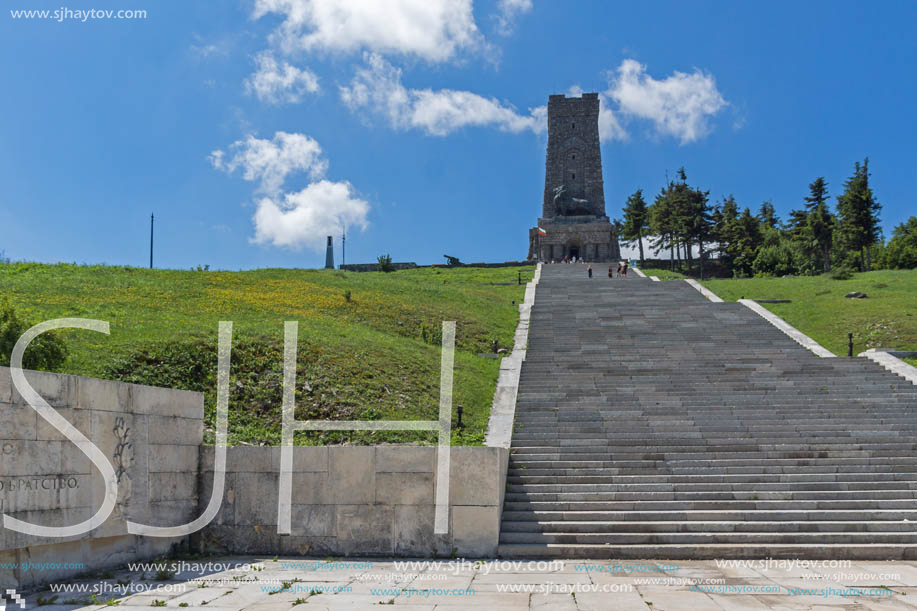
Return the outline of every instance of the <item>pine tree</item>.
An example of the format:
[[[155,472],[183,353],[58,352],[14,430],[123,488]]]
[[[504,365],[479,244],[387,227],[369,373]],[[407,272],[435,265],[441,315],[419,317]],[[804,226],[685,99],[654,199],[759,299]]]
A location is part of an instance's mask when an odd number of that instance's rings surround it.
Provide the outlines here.
[[[868,156],[862,165],[856,161],[853,175],[844,184],[844,193],[837,199],[838,227],[844,244],[851,250],[859,252],[861,270],[869,271],[870,267],[869,249],[877,240],[880,234],[879,213],[881,206],[875,199],[869,184]]]
[[[676,227],[672,194],[675,184],[671,182],[661,190],[648,210],[648,219],[651,233],[656,237],[650,240],[650,246],[657,255],[662,249],[670,249],[671,266],[674,271],[674,254]]]
[[[697,243],[699,248],[699,254],[700,278],[704,278],[705,244],[713,240],[714,226],[714,221],[709,204],[709,191],[702,191],[698,188],[689,190],[690,197],[690,224],[687,238],[688,246],[687,252],[690,253],[691,244]]]
[[[809,185],[810,195],[804,198],[804,209],[790,211],[786,228],[788,236],[799,250],[800,257],[805,260],[799,262],[799,271],[808,271],[813,272],[820,268],[825,272],[831,271],[830,258],[834,220],[828,202],[827,182],[822,177],[818,177]]]
[[[718,245],[719,258],[729,271],[734,271],[734,263],[737,255],[736,246],[738,238],[738,220],[739,216],[738,205],[733,195],[724,198],[721,204],[714,212],[714,219],[713,236]]]
[[[684,253],[684,260],[690,264],[691,260],[691,230],[694,214],[694,195],[687,183],[687,177],[684,167],[680,167],[677,173],[677,180],[669,185],[669,197],[672,203],[672,212],[673,238],[680,268],[682,259],[682,253]]]
[[[769,200],[762,203],[757,216],[760,223],[770,228],[776,228],[779,222],[779,218],[776,216],[774,205]]]
[[[831,252],[835,222],[834,216],[831,212],[826,201],[820,201],[808,216],[809,230],[822,255],[823,261],[823,272],[831,272]]]
[[[787,221],[784,228],[789,233],[790,237],[796,240],[801,240],[805,238],[805,234],[807,230],[808,224],[809,211],[805,209],[799,210],[794,209],[790,211]]]
[[[751,214],[749,207],[745,209],[736,221],[736,239],[734,247],[735,255],[735,269],[744,275],[750,276],[752,272],[752,266],[761,243],[761,229],[762,225],[756,217]]]
[[[624,220],[621,229],[621,237],[626,241],[630,242],[637,241],[639,248],[639,254],[641,267],[644,263],[644,258],[643,239],[649,226],[649,217],[647,205],[643,197],[642,189],[637,189],[632,195],[628,197],[626,205],[624,209]]]
[[[692,249],[694,245],[698,245],[700,260],[700,274],[702,278],[704,273],[703,267],[705,254],[704,245],[712,240],[714,223],[709,204],[709,192],[688,185],[686,173],[683,167],[678,170],[678,181],[672,187],[672,197],[674,203],[678,241],[681,245],[690,268],[693,261]]]
[[[819,204],[823,203],[827,204],[828,198],[827,183],[823,177],[817,177],[809,186],[810,192],[810,196],[805,198],[807,211],[810,212],[817,208]]]

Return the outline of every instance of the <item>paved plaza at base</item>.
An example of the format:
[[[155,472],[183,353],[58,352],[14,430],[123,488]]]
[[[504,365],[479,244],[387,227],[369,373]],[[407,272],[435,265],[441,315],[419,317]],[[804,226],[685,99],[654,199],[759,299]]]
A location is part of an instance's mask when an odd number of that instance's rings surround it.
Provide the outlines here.
[[[342,558],[313,559],[244,557],[234,556],[161,561],[160,566],[120,570],[62,583],[75,589],[55,594],[46,589],[25,596],[26,609],[40,608],[50,611],[77,609],[101,609],[115,605],[127,609],[200,608],[215,611],[303,609],[379,609],[381,605],[409,606],[414,610],[464,609],[623,610],[669,611],[678,610],[827,609],[868,610],[917,609],[917,562],[850,562],[837,568],[812,560],[805,566],[784,560],[700,561],[623,560],[619,561],[556,561],[552,567],[523,560],[478,562],[466,560],[414,561]],[[162,580],[173,568],[178,571],[167,581]]]

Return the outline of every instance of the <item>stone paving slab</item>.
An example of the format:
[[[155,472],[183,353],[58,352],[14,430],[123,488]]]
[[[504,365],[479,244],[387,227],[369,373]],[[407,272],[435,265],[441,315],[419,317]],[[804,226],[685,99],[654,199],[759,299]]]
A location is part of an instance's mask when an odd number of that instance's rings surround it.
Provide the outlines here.
[[[730,561],[729,567],[715,561],[611,560],[588,561],[468,560],[411,561],[411,566],[391,559],[359,558],[308,558],[208,557],[189,560],[176,578],[157,582],[153,571],[119,570],[99,577],[63,582],[67,586],[106,592],[93,599],[86,594],[60,592],[50,605],[51,591],[33,592],[26,596],[26,609],[41,608],[51,611],[94,610],[116,607],[138,611],[142,609],[187,608],[214,611],[378,609],[393,605],[415,611],[479,609],[586,611],[611,610],[673,611],[812,610],[879,611],[917,609],[917,562],[855,561],[837,565],[812,560],[805,564],[771,560]]]

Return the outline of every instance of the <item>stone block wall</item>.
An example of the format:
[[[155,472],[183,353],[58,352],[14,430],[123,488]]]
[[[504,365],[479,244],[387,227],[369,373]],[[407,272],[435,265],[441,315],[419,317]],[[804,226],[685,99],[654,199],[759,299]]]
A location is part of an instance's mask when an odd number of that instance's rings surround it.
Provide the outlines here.
[[[448,556],[454,552],[468,558],[493,556],[497,548],[509,450],[505,447],[451,447],[449,533],[434,534],[437,447],[408,446],[293,447],[292,535],[277,534],[280,447],[228,447],[225,489],[219,513],[206,528],[183,539],[129,535],[126,521],[155,526],[177,526],[193,521],[209,501],[213,483],[214,446],[202,446],[203,395],[195,393],[56,374],[27,371],[26,376],[33,388],[61,415],[97,446],[119,475],[118,502],[112,515],[100,527],[78,536],[45,538],[0,528],[0,563],[10,568],[0,568],[0,587],[24,588],[66,578],[78,574],[158,557],[179,546],[190,551],[300,555],[356,555],[417,557]],[[0,368],[0,512],[42,526],[69,526],[86,520],[98,510],[106,493],[103,478],[85,454],[28,406],[12,385],[9,368]],[[56,568],[21,568],[39,563],[54,563]]]
[[[12,568],[0,569],[0,587],[25,587],[100,568],[153,557],[164,553],[180,541],[173,538],[138,537],[127,533],[126,520],[157,526],[183,525],[196,517],[198,479],[196,471],[202,438],[203,394],[41,372],[25,371],[27,381],[60,414],[98,447],[119,475],[118,501],[113,513],[100,527],[79,536],[50,538],[23,534],[0,526],[0,563],[20,566],[44,562],[78,567],[51,570]],[[0,366],[0,512],[17,519],[45,526],[69,526],[86,520],[99,509],[106,489],[101,475],[83,452],[34,411],[12,385],[9,369]]]
[[[358,272],[374,272],[379,271],[379,267],[378,263],[361,263],[357,264],[343,264],[338,268],[345,271]],[[416,268],[419,266],[414,262],[394,262],[391,264],[392,270],[397,271]]]
[[[277,535],[280,447],[232,447],[227,450],[227,476],[221,513],[195,538],[198,551],[246,554],[295,555],[448,556],[454,551],[463,558],[493,556],[497,547],[508,454],[508,449],[492,447],[451,447],[449,533],[442,535],[433,534],[437,447],[393,446],[370,446],[293,447],[292,534]],[[208,498],[213,484],[213,447],[204,447],[202,453],[202,498]]]

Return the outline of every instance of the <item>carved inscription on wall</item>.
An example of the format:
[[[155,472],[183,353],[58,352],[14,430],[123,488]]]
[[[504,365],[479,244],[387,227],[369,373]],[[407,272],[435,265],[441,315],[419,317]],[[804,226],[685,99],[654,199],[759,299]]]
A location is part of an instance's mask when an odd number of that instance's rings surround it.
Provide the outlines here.
[[[9,511],[14,500],[18,500],[22,495],[27,497],[33,494],[53,494],[60,491],[74,490],[80,487],[80,477],[71,475],[60,475],[56,476],[23,476],[0,479],[0,511]]]

